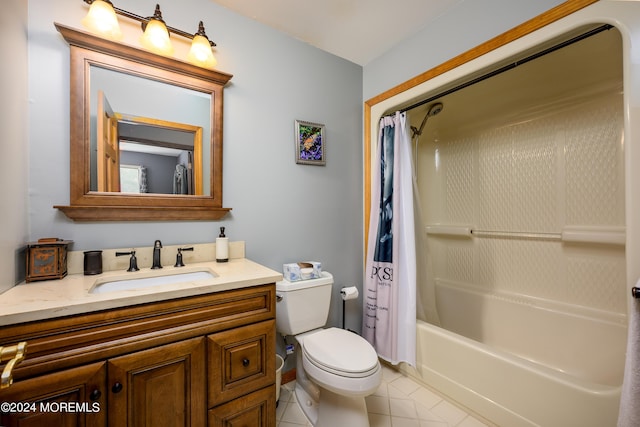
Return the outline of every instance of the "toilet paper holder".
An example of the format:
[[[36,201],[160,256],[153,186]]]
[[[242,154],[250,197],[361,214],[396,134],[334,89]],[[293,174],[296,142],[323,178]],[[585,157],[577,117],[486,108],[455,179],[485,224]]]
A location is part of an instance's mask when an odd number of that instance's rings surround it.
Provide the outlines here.
[[[359,295],[358,291],[356,287],[343,287],[340,292],[342,300],[342,329],[345,329],[354,332],[346,328],[345,325],[346,301],[353,299],[357,299]]]
[[[636,299],[640,298],[640,287],[633,287],[631,290],[632,297],[636,298]]]
[[[350,287],[343,287],[340,292],[342,297],[343,301],[354,299],[357,299],[359,295],[358,289],[354,286]]]

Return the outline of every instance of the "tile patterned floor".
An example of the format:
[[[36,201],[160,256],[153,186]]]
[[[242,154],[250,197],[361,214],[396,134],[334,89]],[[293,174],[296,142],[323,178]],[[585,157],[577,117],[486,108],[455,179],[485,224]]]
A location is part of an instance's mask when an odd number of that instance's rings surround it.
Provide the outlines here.
[[[492,425],[476,418],[432,391],[389,367],[383,365],[383,381],[378,390],[372,395],[366,398],[370,424],[371,427],[488,427]],[[276,415],[277,421],[277,427],[290,427],[311,426],[296,401],[293,391],[296,382],[291,382],[282,386],[279,403]]]

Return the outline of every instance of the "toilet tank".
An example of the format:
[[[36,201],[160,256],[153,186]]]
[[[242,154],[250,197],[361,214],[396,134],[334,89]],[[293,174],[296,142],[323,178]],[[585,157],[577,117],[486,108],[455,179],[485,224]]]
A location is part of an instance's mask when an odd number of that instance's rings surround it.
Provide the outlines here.
[[[328,317],[333,281],[333,276],[328,272],[323,271],[320,278],[291,282],[284,280],[276,283],[276,330],[283,335],[295,335],[325,326]]]

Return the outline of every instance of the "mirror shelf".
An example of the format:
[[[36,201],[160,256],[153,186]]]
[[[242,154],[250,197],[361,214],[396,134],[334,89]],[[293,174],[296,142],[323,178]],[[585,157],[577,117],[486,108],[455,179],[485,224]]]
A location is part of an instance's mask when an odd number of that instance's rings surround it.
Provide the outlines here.
[[[61,211],[68,217],[78,222],[109,221],[182,221],[215,220],[223,218],[232,208],[205,208],[189,207],[185,208],[164,206],[160,207],[142,206],[138,207],[134,206],[103,206],[98,208],[95,206],[53,206]]]
[[[222,206],[222,134],[223,90],[232,75],[217,71],[205,69],[176,59],[165,57],[125,44],[108,40],[95,35],[55,23],[57,29],[70,47],[70,204],[53,206],[75,221],[216,220],[225,216],[231,209]],[[202,140],[204,151],[202,166],[205,170],[203,182],[192,183],[206,189],[203,194],[127,193],[116,191],[95,191],[96,157],[97,131],[96,114],[92,109],[92,70],[98,68],[115,72],[165,85],[174,90],[183,90],[203,96],[209,113],[205,114],[204,134]],[[155,104],[172,104],[173,97],[165,102],[154,101]],[[119,159],[115,159],[114,171],[119,171]],[[143,96],[128,96],[140,100]],[[195,112],[203,112],[200,106]]]

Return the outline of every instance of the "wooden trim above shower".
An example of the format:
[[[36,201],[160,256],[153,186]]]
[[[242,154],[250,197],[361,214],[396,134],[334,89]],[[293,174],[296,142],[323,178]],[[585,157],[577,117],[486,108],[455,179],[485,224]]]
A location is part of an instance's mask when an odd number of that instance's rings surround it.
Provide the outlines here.
[[[372,154],[371,149],[372,136],[371,131],[371,110],[373,106],[449,71],[544,27],[598,1],[599,0],[569,0],[475,47],[380,94],[364,102],[364,254],[366,258],[370,211],[369,207],[371,202],[371,158]]]

